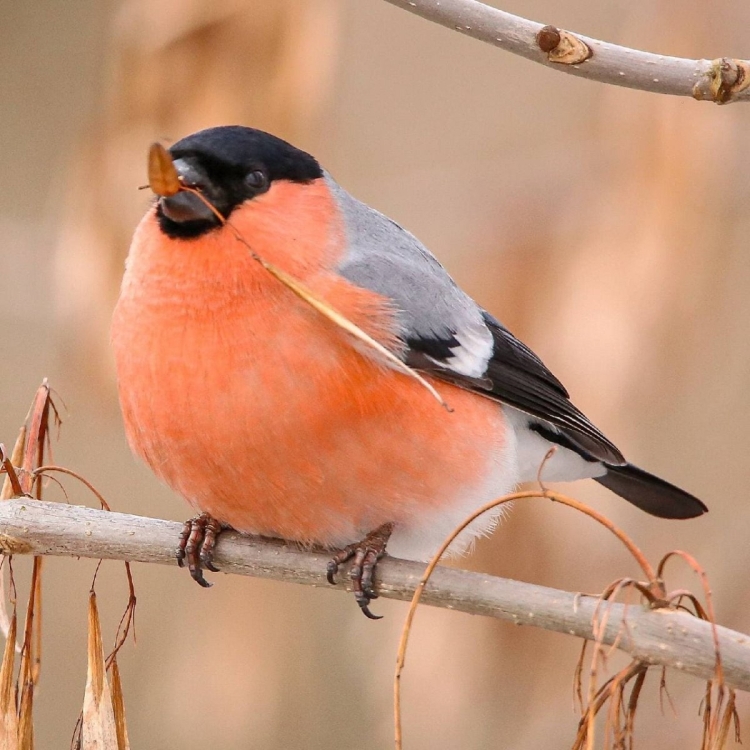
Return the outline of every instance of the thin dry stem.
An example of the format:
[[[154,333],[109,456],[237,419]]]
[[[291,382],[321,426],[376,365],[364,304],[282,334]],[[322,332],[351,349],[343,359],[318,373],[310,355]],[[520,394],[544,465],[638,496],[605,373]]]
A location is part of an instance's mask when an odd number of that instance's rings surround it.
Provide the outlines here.
[[[1,471],[6,474],[6,478],[2,492],[2,495],[9,497],[13,496],[17,497],[23,495],[23,491],[11,458],[7,456],[4,445],[0,443],[0,464],[2,467]],[[5,496],[0,499],[7,499]]]
[[[41,466],[34,471],[35,476],[42,476],[47,475],[53,472],[60,473],[70,476],[76,479],[90,490],[95,496],[104,510],[110,511],[111,509],[109,505],[100,492],[84,477],[79,473],[65,467],[54,465]]]
[[[704,570],[693,556],[686,552],[678,550],[675,550],[664,556],[660,562],[658,568],[658,576],[663,579],[663,572],[668,560],[676,556],[682,558],[692,569],[699,577],[704,593],[706,601],[706,613],[699,609],[699,614],[703,619],[707,619],[712,625],[712,630],[716,652],[716,682],[721,686],[724,682],[718,638],[716,627],[716,620],[712,600],[712,596],[707,576]],[[693,597],[693,601],[700,607],[699,603]]]
[[[117,655],[120,650],[126,641],[132,626],[133,632],[133,641],[136,642],[135,627],[135,616],[137,600],[130,562],[124,561],[129,591],[127,604],[124,612],[119,622],[115,636],[115,640],[113,649],[106,659],[106,668],[108,669],[115,664]]]
[[[0,501],[8,499],[13,496],[19,496],[23,494],[23,490],[17,477],[16,467],[20,467],[23,460],[23,454],[25,447],[27,429],[25,424],[21,427],[10,458],[10,468],[4,463],[4,470],[7,474],[0,492]]]
[[[511,501],[530,498],[546,498],[568,506],[592,518],[604,526],[624,544],[643,570],[652,586],[657,586],[655,573],[649,562],[631,539],[603,515],[574,499],[544,488],[540,491],[531,491],[514,493],[486,504],[466,518],[445,540],[426,568],[414,593],[403,627],[398,649],[393,691],[394,697],[394,716],[395,744],[396,750],[401,750],[402,744],[400,681],[405,662],[406,651],[415,613],[425,587],[438,563],[450,545],[459,534],[476,519],[488,511]],[[597,633],[594,638],[599,642],[601,636]]]
[[[262,258],[229,220],[197,189],[182,184],[182,190],[196,195],[214,214],[221,223],[231,230],[236,240],[245,246],[252,258],[268,272],[300,298],[337,326],[363,343],[396,370],[419,382],[447,411],[452,411],[448,405],[433,385],[419,373],[413,369],[333,307],[330,303],[322,299],[300,281],[277,266]]]

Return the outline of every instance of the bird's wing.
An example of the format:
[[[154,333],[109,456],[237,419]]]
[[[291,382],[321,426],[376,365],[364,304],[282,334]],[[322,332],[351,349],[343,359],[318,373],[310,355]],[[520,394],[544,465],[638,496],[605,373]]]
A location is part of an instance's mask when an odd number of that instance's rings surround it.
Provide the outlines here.
[[[328,178],[332,192],[344,216],[348,251],[337,270],[352,283],[375,292],[392,301],[398,317],[401,337],[405,345],[404,359],[412,367],[463,388],[512,406],[557,428],[566,440],[590,458],[612,464],[624,464],[622,453],[570,402],[566,389],[534,353],[460,289],[440,264],[416,238],[393,221],[358,201]]]

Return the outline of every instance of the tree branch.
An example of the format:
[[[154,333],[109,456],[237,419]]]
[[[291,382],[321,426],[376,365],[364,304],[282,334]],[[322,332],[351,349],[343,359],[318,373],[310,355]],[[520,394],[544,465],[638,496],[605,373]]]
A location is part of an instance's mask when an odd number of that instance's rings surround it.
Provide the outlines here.
[[[86,557],[176,565],[175,550],[182,525],[178,523],[63,504],[23,499],[0,501],[0,550],[5,553]],[[424,592],[422,603],[507,620],[593,640],[592,623],[598,599],[530,584],[465,571],[437,568]],[[710,624],[680,611],[649,611],[639,606],[614,604],[610,608],[603,639],[605,645],[617,641],[618,648],[647,663],[669,666],[704,679],[714,676],[715,657]],[[233,532],[223,533],[217,546],[215,561],[224,573],[240,574],[302,584],[328,587],[325,577],[327,558],[326,552],[310,552],[280,541],[241,536]],[[750,691],[750,637],[718,626],[722,661],[727,685]],[[378,592],[385,597],[409,601],[424,569],[422,564],[387,558],[378,567]],[[343,591],[347,580],[344,575],[336,588]]]
[[[554,69],[587,79],[651,92],[692,97],[699,100],[709,100],[720,104],[750,100],[750,61],[727,58],[693,60],[654,54],[608,43],[515,16],[474,0],[386,0],[392,4],[434,22]]]

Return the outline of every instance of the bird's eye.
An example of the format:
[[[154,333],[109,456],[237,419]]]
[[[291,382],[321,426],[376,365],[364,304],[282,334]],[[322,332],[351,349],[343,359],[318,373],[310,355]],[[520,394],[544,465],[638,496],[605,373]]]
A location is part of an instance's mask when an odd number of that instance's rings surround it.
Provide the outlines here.
[[[253,170],[246,175],[245,180],[246,185],[255,192],[260,192],[266,190],[268,187],[268,176],[261,170]]]

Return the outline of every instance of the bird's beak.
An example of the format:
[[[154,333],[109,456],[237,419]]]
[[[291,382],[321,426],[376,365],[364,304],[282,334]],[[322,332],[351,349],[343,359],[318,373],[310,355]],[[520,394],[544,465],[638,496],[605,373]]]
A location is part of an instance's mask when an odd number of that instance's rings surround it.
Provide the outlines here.
[[[215,220],[216,216],[209,206],[195,193],[187,191],[181,191],[173,195],[160,197],[159,202],[162,211],[167,218],[178,223]],[[183,185],[201,190],[205,186],[206,178],[194,165],[183,159],[176,159],[173,163]]]

